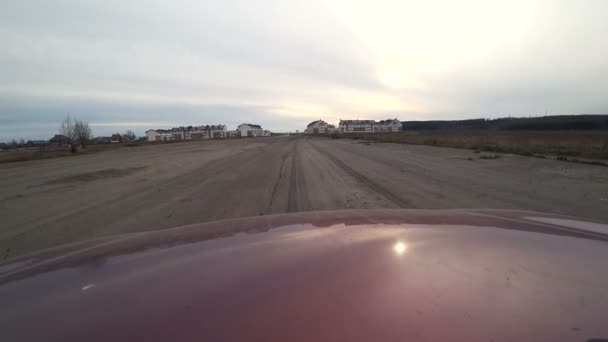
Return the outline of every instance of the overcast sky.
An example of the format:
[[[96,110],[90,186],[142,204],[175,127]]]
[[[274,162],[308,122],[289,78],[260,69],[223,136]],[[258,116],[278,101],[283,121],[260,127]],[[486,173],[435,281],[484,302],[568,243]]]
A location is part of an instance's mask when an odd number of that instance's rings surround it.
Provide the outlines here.
[[[321,118],[334,124],[341,118],[380,119],[394,116],[402,120],[444,119],[553,114],[608,113],[608,0],[493,1],[319,0],[193,0],[189,1],[115,0],[0,0],[0,141],[15,138],[50,138],[67,114],[89,121],[96,136],[131,129],[141,135],[148,128],[166,128],[178,125],[227,124],[229,130],[246,121],[274,131],[303,130],[308,122]]]

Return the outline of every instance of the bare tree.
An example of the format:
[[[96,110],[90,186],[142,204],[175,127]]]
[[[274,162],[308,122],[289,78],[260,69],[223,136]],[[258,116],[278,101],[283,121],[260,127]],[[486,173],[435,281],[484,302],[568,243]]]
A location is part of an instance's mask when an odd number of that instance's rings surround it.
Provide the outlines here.
[[[92,133],[88,123],[84,121],[73,119],[68,115],[63,121],[59,130],[60,133],[68,138],[72,153],[76,153],[78,144],[80,144],[84,149],[88,141],[92,137]]]
[[[86,148],[86,145],[91,138],[92,138],[92,133],[88,123],[84,121],[78,120],[74,120],[74,127],[76,139],[76,142],[80,144],[82,148]]]
[[[63,135],[68,138],[72,153],[77,153],[77,138],[74,120],[68,115],[63,121],[59,130],[59,133]]]
[[[19,142],[19,146],[22,146],[26,144],[25,140],[22,138],[21,138]]]

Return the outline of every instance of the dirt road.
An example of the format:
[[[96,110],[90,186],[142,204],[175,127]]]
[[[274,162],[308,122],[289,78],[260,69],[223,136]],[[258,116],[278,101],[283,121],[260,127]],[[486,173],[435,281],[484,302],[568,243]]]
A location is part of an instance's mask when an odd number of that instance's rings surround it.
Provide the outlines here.
[[[498,208],[535,210],[608,220],[608,168],[503,154],[499,159],[484,160],[469,150],[391,144],[372,144],[359,141],[301,137],[276,137],[172,144],[118,149],[98,154],[0,165],[0,258],[72,241],[110,234],[167,228],[199,222],[256,215],[313,210],[359,208]]]

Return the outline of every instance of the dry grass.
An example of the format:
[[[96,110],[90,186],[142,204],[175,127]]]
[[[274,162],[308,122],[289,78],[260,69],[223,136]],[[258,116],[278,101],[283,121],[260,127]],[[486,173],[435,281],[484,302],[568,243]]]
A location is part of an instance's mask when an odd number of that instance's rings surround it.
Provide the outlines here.
[[[115,144],[103,144],[89,145],[84,149],[79,147],[77,154],[72,154],[69,147],[53,147],[31,148],[21,148],[13,150],[0,151],[0,163],[5,163],[54,158],[61,157],[69,157],[106,151],[127,147],[136,147],[148,145],[183,143],[195,142],[200,140],[175,140],[173,141],[161,141],[157,142],[137,141]]]
[[[102,145],[90,145],[83,149],[79,148],[77,154],[72,154],[69,147],[55,147],[33,148],[24,148],[0,152],[0,163],[5,163],[25,161],[63,157],[68,157],[94,153],[105,151],[122,147],[116,144],[106,144]],[[120,145],[126,145],[125,143]]]
[[[482,151],[517,154],[531,156],[555,156],[568,161],[581,161],[572,158],[595,159],[608,160],[608,132],[604,131],[507,131],[473,130],[462,131],[457,130],[449,131],[411,131],[399,133],[384,133],[342,134],[333,138],[345,138],[362,139],[374,141],[461,148]]]

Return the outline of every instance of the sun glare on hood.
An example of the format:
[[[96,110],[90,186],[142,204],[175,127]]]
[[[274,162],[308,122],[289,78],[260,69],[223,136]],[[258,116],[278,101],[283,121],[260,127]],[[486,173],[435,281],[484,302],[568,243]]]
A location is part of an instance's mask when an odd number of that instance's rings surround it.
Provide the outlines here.
[[[407,253],[407,246],[404,242],[398,241],[393,247],[394,252],[399,255],[404,254],[406,251]]]

